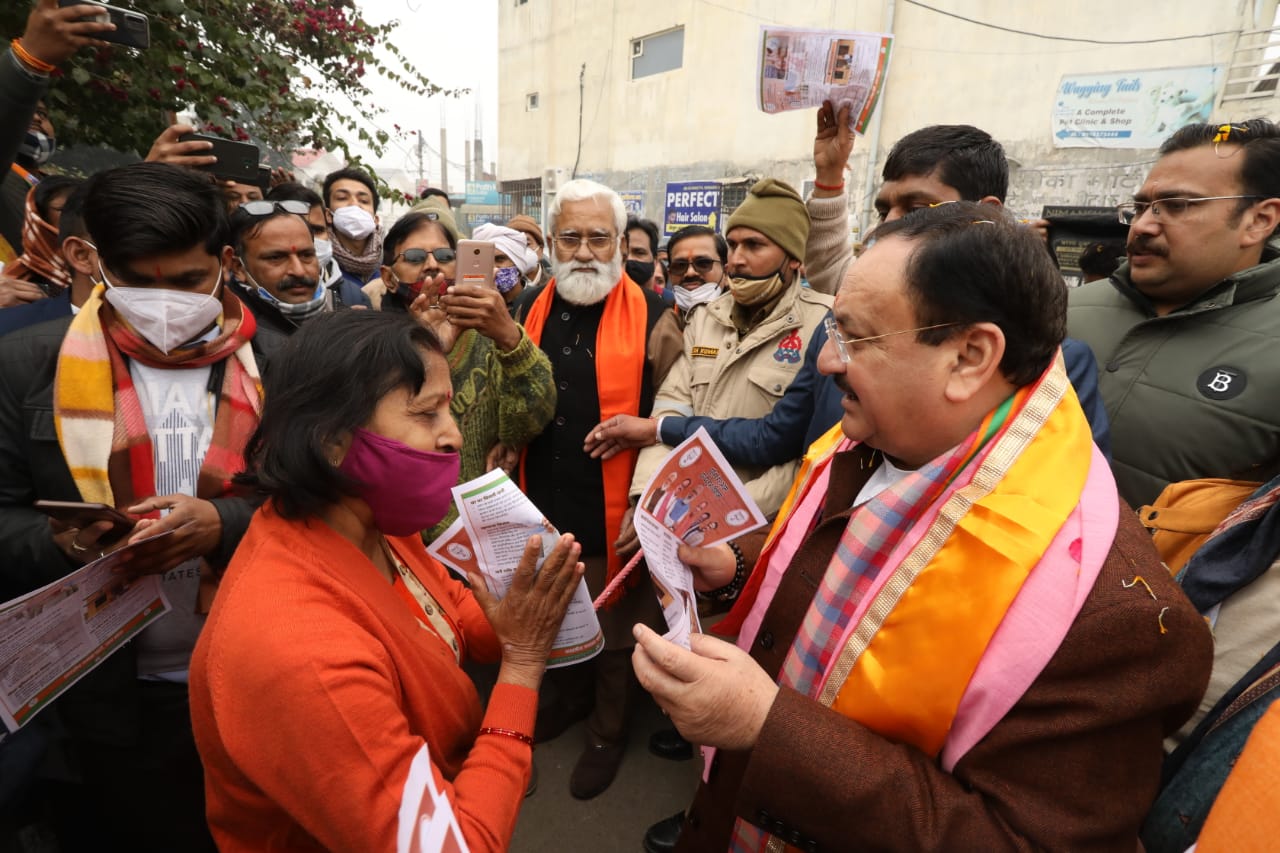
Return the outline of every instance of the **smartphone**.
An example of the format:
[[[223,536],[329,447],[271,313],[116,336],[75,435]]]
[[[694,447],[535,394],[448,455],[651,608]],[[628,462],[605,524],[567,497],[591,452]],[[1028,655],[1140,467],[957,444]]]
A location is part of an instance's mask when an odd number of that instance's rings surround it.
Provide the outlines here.
[[[133,529],[136,521],[113,507],[100,503],[53,501],[41,500],[34,503],[35,509],[71,527],[84,528],[98,521],[111,521],[112,526],[100,541],[105,544],[115,541]]]
[[[201,134],[188,134],[181,137],[179,141],[206,141],[212,143],[212,147],[206,153],[217,158],[217,163],[195,168],[212,173],[217,178],[246,184],[257,185],[259,181],[260,152],[257,145],[224,139],[216,136]]]
[[[457,261],[456,280],[463,284],[474,284],[489,287],[495,287],[495,247],[493,243],[485,241],[459,240],[456,251]]]
[[[90,5],[98,7],[102,10],[102,14],[85,17],[108,17],[116,27],[114,31],[96,34],[92,37],[100,40],[138,49],[144,49],[150,47],[149,26],[149,18],[144,14],[98,2],[94,0],[59,0],[59,6],[64,8],[80,5]]]
[[[272,170],[270,166],[266,165],[259,165],[256,184],[265,196],[270,191],[271,187]]]

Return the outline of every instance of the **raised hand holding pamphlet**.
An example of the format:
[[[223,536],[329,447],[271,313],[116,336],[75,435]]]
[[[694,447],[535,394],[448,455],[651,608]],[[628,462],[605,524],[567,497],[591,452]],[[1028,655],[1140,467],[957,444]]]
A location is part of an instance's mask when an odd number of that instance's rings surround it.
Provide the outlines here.
[[[817,107],[829,99],[838,110],[846,104],[850,105],[849,119],[851,130],[863,133],[878,102],[887,74],[893,39],[892,34],[845,31],[827,31],[761,26],[758,66],[759,108],[768,114]]]

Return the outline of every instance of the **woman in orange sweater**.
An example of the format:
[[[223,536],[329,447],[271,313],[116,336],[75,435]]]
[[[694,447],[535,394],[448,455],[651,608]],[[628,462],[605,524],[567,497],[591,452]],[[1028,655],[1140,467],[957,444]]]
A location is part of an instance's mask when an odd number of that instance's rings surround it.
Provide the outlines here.
[[[317,317],[293,337],[267,376],[261,426],[247,453],[251,468],[241,479],[267,497],[227,570],[191,662],[193,728],[205,767],[208,823],[221,850],[506,850],[529,777],[536,696],[550,646],[583,570],[573,538],[565,535],[536,575],[537,539],[529,542],[509,593],[498,603],[475,577],[472,594],[427,554],[417,533],[442,517],[457,476],[459,435],[450,412],[449,372],[436,338],[405,316],[347,310]],[[459,663],[465,658],[502,662],[487,711]]]

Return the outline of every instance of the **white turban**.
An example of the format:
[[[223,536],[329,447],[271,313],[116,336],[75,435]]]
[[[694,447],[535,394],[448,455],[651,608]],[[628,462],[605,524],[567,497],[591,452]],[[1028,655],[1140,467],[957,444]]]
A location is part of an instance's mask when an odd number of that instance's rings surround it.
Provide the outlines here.
[[[473,229],[473,240],[493,242],[498,252],[509,258],[522,273],[527,276],[538,266],[537,253],[527,245],[526,235],[520,231],[500,225],[489,223],[482,223]]]

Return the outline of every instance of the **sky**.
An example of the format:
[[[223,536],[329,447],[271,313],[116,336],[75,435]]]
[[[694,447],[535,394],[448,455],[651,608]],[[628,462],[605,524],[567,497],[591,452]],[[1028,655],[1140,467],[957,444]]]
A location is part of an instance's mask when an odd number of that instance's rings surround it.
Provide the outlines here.
[[[395,133],[394,124],[405,130],[422,129],[431,151],[426,151],[426,178],[439,187],[439,148],[442,107],[448,130],[448,158],[454,164],[449,175],[449,190],[463,189],[464,141],[473,135],[478,103],[486,166],[497,157],[498,66],[497,61],[497,4],[497,0],[357,0],[365,18],[375,24],[399,20],[393,41],[427,79],[447,89],[466,88],[472,92],[457,98],[434,97],[426,99],[406,92],[389,81],[377,79],[370,84],[378,103],[388,110],[375,121],[379,127],[396,137],[381,157],[372,157],[375,167],[417,170],[417,137]]]

